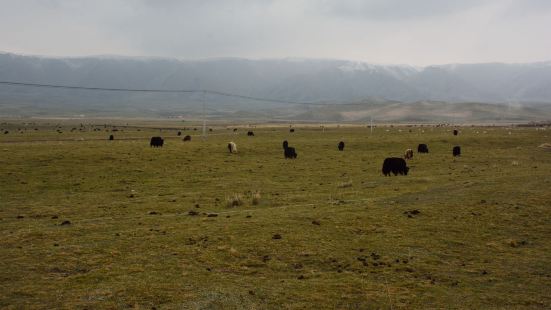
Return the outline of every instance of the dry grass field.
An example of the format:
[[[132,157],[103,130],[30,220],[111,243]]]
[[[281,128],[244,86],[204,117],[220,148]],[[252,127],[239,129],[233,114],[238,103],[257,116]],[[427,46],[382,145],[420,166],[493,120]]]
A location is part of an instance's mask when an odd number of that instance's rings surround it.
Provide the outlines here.
[[[143,309],[486,309],[551,309],[551,153],[537,146],[551,142],[551,131],[517,127],[461,127],[459,136],[452,136],[451,127],[377,127],[372,135],[366,126],[342,127],[297,126],[293,134],[285,126],[254,128],[255,137],[248,137],[243,126],[236,131],[216,125],[205,141],[187,123],[131,121],[127,128],[121,119],[113,132],[112,120],[95,120],[93,126],[72,121],[41,121],[3,120],[0,136],[0,308]],[[428,143],[430,154],[414,154],[408,176],[383,176],[380,168],[385,157],[402,155],[407,148],[416,149],[418,143]],[[286,139],[298,152],[297,160],[284,160],[281,144]],[[164,148],[149,148],[149,137],[156,135],[165,137]],[[231,140],[237,144],[238,154],[230,154],[225,146]],[[462,156],[454,159],[451,147],[461,145]],[[347,143],[343,152],[336,150],[340,139]],[[186,134],[193,136],[190,142],[181,141]]]

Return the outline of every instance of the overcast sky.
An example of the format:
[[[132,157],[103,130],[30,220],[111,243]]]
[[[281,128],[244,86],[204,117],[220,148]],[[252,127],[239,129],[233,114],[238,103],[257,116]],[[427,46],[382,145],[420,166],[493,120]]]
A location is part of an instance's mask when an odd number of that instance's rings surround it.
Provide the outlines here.
[[[364,61],[372,63],[421,65],[451,63],[495,62],[526,62],[551,60],[551,0],[273,0],[48,0],[0,0],[0,51],[27,54],[61,56],[116,55],[173,57],[184,59],[220,57],[267,58],[297,57],[302,58],[332,58]]]

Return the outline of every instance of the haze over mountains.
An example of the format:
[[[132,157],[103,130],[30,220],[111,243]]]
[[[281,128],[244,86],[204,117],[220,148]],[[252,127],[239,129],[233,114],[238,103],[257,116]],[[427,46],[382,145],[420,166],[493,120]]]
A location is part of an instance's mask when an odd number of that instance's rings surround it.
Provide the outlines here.
[[[341,60],[287,59],[253,60],[230,58],[184,61],[174,59],[110,57],[56,58],[26,56],[4,53],[0,55],[0,81],[9,81],[92,87],[166,89],[207,89],[250,96],[292,101],[328,103],[328,106],[306,106],[281,104],[209,95],[207,99],[210,117],[255,117],[261,115],[268,117],[313,120],[361,120],[378,111],[377,117],[392,120],[423,120],[431,117],[449,117],[476,120],[483,114],[489,119],[520,119],[536,119],[549,118],[548,112],[551,101],[551,62],[519,64],[503,64],[499,63],[440,65],[419,68],[405,65],[377,65]],[[165,116],[176,115],[193,116],[201,113],[200,94],[113,93],[76,90],[50,89],[0,85],[0,116],[29,115],[64,115],[79,114],[94,115]],[[383,107],[393,106],[394,110],[382,115]],[[440,116],[435,109],[448,111]],[[395,111],[406,111],[402,115]]]

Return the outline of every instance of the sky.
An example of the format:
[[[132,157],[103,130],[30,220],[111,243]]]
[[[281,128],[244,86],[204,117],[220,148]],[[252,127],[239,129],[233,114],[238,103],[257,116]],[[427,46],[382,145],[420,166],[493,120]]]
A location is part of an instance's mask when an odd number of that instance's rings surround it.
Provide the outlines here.
[[[107,55],[165,57],[184,59],[199,59],[217,57],[235,57],[255,59],[278,58],[313,58],[353,60],[379,64],[406,64],[420,66],[435,64],[495,62],[531,62],[551,60],[551,0],[255,0],[0,0],[0,51],[30,55],[63,56],[82,56]]]

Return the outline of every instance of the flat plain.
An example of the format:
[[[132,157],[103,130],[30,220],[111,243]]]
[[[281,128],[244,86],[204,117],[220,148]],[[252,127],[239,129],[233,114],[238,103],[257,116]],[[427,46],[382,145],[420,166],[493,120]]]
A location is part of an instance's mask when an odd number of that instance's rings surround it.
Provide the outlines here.
[[[175,121],[94,121],[16,120],[3,120],[0,143],[0,309],[52,308],[229,309],[410,309],[415,308],[486,309],[490,308],[551,309],[551,152],[537,146],[551,142],[551,131],[527,127],[459,127],[459,136],[452,135],[453,127],[413,126],[378,126],[371,132],[367,126],[296,126],[293,134],[287,126],[236,126],[215,125],[202,140],[199,126]],[[408,176],[383,176],[380,168],[385,157],[401,157],[407,148],[416,149],[419,143],[427,143],[430,153],[413,155]],[[297,148],[297,160],[283,159],[282,140]],[[166,138],[163,148],[150,148],[149,140],[153,135]],[[230,140],[237,144],[238,154],[230,154],[226,146]],[[451,147],[461,145],[462,155],[454,159]],[[336,149],[340,140],[346,143],[343,153]],[[183,143],[183,136],[190,134],[193,140]],[[251,129],[256,136],[246,136]]]

